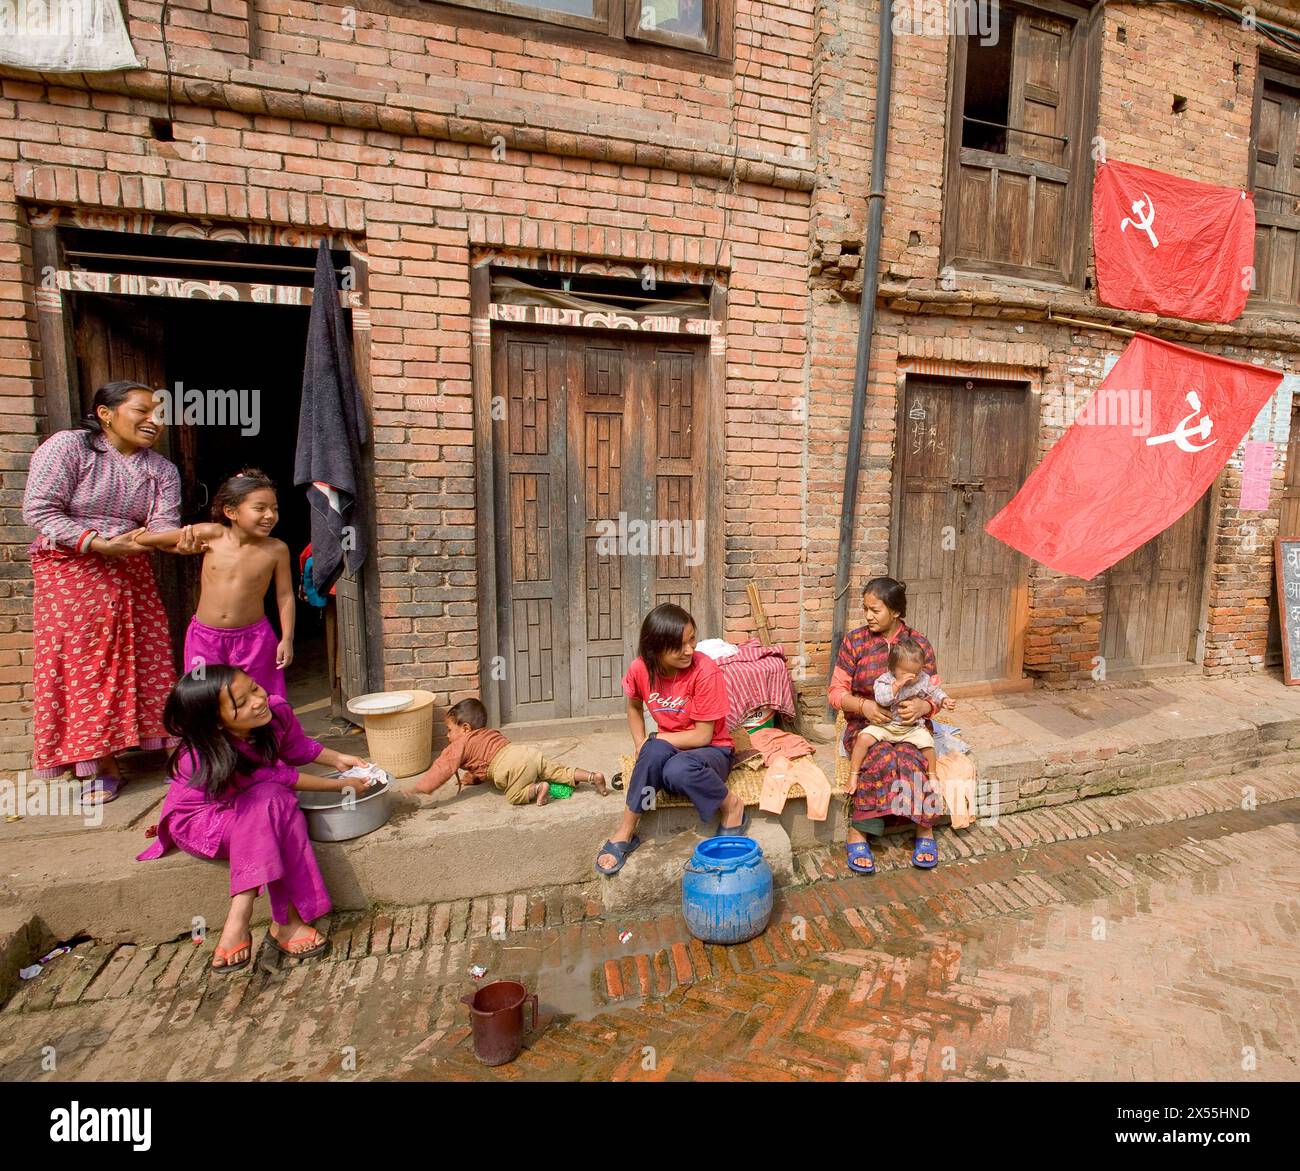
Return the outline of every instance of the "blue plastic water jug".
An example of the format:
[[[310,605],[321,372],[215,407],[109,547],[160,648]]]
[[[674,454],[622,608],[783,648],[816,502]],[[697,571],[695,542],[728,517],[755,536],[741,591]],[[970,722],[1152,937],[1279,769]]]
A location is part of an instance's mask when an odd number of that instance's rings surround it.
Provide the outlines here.
[[[699,843],[686,867],[682,880],[683,912],[690,933],[705,942],[724,945],[743,942],[760,934],[768,924],[773,908],[773,875],[757,842],[747,837],[719,836]]]

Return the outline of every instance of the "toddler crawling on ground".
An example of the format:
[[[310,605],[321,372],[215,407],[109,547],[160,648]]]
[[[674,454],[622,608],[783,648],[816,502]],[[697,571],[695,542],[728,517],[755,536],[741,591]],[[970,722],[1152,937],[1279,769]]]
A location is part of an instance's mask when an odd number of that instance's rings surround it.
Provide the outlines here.
[[[453,706],[446,715],[449,744],[415,784],[414,792],[431,794],[462,770],[470,774],[469,784],[491,780],[513,806],[533,802],[543,806],[550,798],[551,782],[575,785],[589,782],[602,797],[608,793],[604,774],[562,765],[546,759],[535,748],[511,744],[501,732],[488,727],[485,706],[477,699],[465,699]]]

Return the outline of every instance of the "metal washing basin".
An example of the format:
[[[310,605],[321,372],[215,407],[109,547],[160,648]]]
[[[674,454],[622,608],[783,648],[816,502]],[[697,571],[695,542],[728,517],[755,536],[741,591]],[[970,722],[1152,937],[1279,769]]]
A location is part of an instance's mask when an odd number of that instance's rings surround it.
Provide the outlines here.
[[[355,797],[337,792],[301,791],[296,794],[299,805],[306,815],[309,836],[313,841],[334,842],[354,839],[381,827],[388,821],[392,811],[392,777],[385,773],[385,780],[381,785],[365,790],[358,790]],[[326,775],[338,778],[338,771]]]

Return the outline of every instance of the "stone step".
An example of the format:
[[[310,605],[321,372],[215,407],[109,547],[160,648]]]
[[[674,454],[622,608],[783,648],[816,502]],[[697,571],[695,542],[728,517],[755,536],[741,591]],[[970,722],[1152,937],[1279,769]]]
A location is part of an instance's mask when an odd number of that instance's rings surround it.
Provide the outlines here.
[[[1093,797],[1166,786],[1188,780],[1229,776],[1251,770],[1275,768],[1300,759],[1300,720],[1289,710],[1256,712],[1257,722],[1246,721],[1239,715],[1198,714],[1195,719],[1185,720],[1186,712],[1156,713],[1141,739],[1125,734],[1092,733],[1067,747],[1044,752],[1024,747],[985,749],[973,746],[980,782],[980,815],[989,816],[1064,804]]]
[[[352,924],[370,922],[376,915],[407,916],[411,907],[422,926],[365,933],[342,951],[397,950],[435,934],[450,941],[487,935],[494,920],[507,917],[510,932],[574,922],[597,913],[615,917],[679,907],[680,876],[701,830],[690,811],[665,811],[646,818],[646,841],[617,878],[598,879],[591,868],[598,845],[611,830],[611,804],[591,796],[569,802],[568,820],[585,805],[581,838],[565,842],[567,851],[540,860],[529,850],[544,843],[545,826],[535,822],[536,835],[498,826],[494,840],[512,843],[521,864],[513,868],[491,856],[452,888],[446,859],[437,860],[442,822],[411,820],[428,832],[370,836],[355,842],[320,847],[320,855],[339,915]],[[115,857],[72,857],[68,876],[45,871],[42,888],[16,891],[59,939],[84,932],[103,942],[153,945],[188,934],[195,914],[219,925],[229,903],[225,868],[176,854],[155,863],[123,862],[131,853],[117,841]],[[1216,813],[1270,805],[1300,797],[1300,767],[1293,765],[1226,777],[1204,779],[991,818],[968,830],[938,829],[939,854],[945,863]],[[756,813],[751,829],[769,860],[778,886],[786,889],[847,876],[842,840],[834,841],[823,822],[818,836],[800,848],[789,831],[790,809],[780,819]],[[910,866],[905,834],[876,853],[878,870],[886,872]],[[557,886],[552,874],[573,873],[569,887]],[[390,909],[346,916],[378,902]],[[510,812],[502,803],[488,801],[483,810]],[[417,908],[437,903],[430,919]]]
[[[19,907],[0,909],[0,1005],[4,1004],[20,985],[19,970],[30,964],[35,956],[43,954],[42,947],[50,939],[35,915]]]

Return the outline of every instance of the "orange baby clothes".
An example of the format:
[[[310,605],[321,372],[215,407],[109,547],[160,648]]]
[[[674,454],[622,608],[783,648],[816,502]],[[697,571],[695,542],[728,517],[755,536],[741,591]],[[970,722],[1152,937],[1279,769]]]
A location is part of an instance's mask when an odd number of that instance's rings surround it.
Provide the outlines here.
[[[828,816],[831,793],[830,782],[816,762],[806,757],[792,761],[778,754],[769,762],[759,800],[759,810],[778,814],[782,812],[790,787],[797,783],[803,788],[807,803],[807,814],[810,820],[823,822]]]
[[[954,752],[939,757],[936,763],[936,776],[939,790],[949,814],[953,829],[963,829],[974,823],[977,818],[976,785],[976,772],[974,763],[969,756]]]
[[[762,755],[765,763],[770,765],[778,756],[791,760],[799,757],[812,755],[815,748],[805,739],[795,734],[777,729],[759,729],[750,733],[750,742]]]

